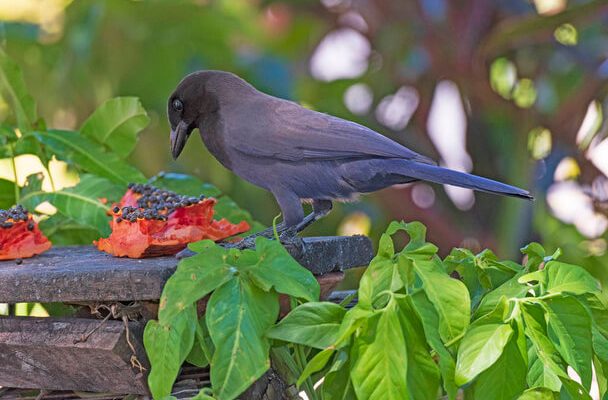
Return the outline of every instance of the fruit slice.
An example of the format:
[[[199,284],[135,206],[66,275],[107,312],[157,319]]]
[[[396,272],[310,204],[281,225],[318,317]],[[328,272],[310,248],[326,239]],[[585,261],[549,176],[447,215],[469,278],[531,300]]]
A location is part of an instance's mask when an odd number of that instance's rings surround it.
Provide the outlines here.
[[[27,210],[20,205],[18,205],[7,210],[0,210],[0,260],[10,260],[15,259],[28,258],[41,253],[49,249],[52,245],[39,229],[37,224]]]
[[[175,254],[186,247],[188,243],[205,239],[220,240],[245,232],[251,228],[245,220],[236,225],[224,219],[218,221],[213,219],[215,199],[211,198],[182,196],[172,192],[159,189],[149,185],[131,184],[119,204],[113,206],[112,234],[107,238],[102,238],[95,242],[98,249],[119,257],[140,258]]]

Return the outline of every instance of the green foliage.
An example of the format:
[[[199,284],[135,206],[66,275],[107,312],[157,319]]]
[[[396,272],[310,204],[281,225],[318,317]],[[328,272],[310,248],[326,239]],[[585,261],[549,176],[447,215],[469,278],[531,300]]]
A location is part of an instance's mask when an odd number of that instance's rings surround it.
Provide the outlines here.
[[[61,243],[84,243],[89,237],[109,234],[108,204],[119,199],[127,183],[145,181],[142,173],[122,159],[132,151],[139,131],[144,127],[148,119],[137,99],[131,98],[109,100],[87,120],[81,132],[47,129],[45,122],[37,118],[35,102],[27,91],[20,68],[0,49],[0,92],[8,98],[15,120],[15,126],[4,126],[0,131],[0,142],[11,158],[24,154],[35,154],[47,170],[53,190],[49,192],[42,190],[41,176],[31,175],[23,188],[19,188],[17,182],[0,181],[0,207],[5,208],[20,202],[33,211],[43,202],[47,201],[57,208],[57,213],[50,217],[44,225],[51,240]],[[76,186],[60,190],[56,189],[48,163],[53,157],[66,163],[80,174],[80,181]]]
[[[256,250],[225,249],[208,240],[189,245],[197,254],[180,262],[176,271],[164,287],[159,308],[159,320],[149,322],[145,332],[150,341],[155,340],[155,344],[146,347],[152,366],[152,372],[149,377],[149,384],[155,399],[169,395],[179,367],[188,356],[197,363],[202,364],[208,361],[211,365],[211,379],[214,396],[220,399],[234,399],[264,373],[270,366],[270,340],[265,334],[276,322],[279,312],[278,293],[309,301],[318,301],[319,284],[309,271],[300,266],[278,242],[259,237],[256,242]],[[191,312],[196,302],[209,295],[205,317],[199,321],[195,313]],[[178,349],[167,350],[167,346]]]
[[[149,122],[149,118],[138,98],[132,97],[118,97],[107,101],[100,106],[83,124],[81,128],[81,133],[100,143],[104,144],[111,149],[122,158],[126,157],[133,151],[137,141],[137,133],[145,128]]]
[[[19,202],[33,212],[41,203],[50,202],[58,212],[41,221],[40,227],[55,245],[62,245],[86,243],[110,233],[108,212],[112,203],[118,201],[124,192],[128,183],[146,181],[144,174],[125,160],[133,152],[140,131],[149,123],[149,117],[138,99],[133,97],[118,97],[105,102],[86,119],[79,131],[47,129],[45,122],[37,118],[35,102],[28,93],[19,66],[0,49],[0,93],[7,98],[14,117],[14,125],[0,125],[0,157],[10,157],[15,168],[14,157],[25,154],[37,155],[45,168],[52,187],[51,191],[43,190],[42,174],[30,174],[22,188],[18,185],[15,170],[13,182],[0,179],[0,208],[7,208]],[[226,218],[235,223],[245,220],[258,229],[260,225],[252,220],[251,215],[237,206],[235,202],[220,193],[217,188],[202,183],[195,178],[177,174],[162,174],[149,180],[158,186],[189,195],[219,196],[215,217]],[[79,181],[75,186],[61,189],[55,186],[49,163],[54,158],[67,163],[71,171],[79,174]]]
[[[337,320],[338,310],[333,305],[331,315],[320,308],[323,303],[307,303],[300,305],[268,332],[270,337],[322,350],[311,358],[298,382],[302,384],[311,373],[327,377],[320,389],[307,394],[312,398],[322,393],[325,398],[352,398],[352,389],[358,398],[435,399],[443,393],[450,399],[456,398],[457,387],[462,388],[466,399],[551,399],[558,398],[587,399],[591,381],[591,364],[599,371],[605,371],[608,352],[608,304],[596,280],[581,267],[556,261],[560,251],[548,256],[540,244],[532,243],[521,250],[529,257],[525,266],[498,260],[494,254],[486,250],[476,255],[466,249],[456,249],[443,261],[436,254],[437,247],[425,241],[425,228],[421,223],[391,223],[381,239],[377,254],[362,277],[356,306],[349,310],[343,309],[342,321]],[[401,251],[395,251],[391,235],[404,230],[411,239]],[[570,366],[581,378],[581,385],[570,378],[567,371]],[[606,394],[606,377],[599,372],[602,395]],[[459,274],[464,283],[449,274]],[[317,329],[310,327],[315,323],[321,326]],[[311,315],[316,308],[320,315]]]

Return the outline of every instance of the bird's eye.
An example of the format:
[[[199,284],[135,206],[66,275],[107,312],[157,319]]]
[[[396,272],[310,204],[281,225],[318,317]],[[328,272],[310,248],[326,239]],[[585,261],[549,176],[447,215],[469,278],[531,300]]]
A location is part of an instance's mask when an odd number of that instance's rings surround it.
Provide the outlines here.
[[[172,104],[172,107],[177,111],[182,111],[183,109],[183,104],[180,99],[175,99]]]

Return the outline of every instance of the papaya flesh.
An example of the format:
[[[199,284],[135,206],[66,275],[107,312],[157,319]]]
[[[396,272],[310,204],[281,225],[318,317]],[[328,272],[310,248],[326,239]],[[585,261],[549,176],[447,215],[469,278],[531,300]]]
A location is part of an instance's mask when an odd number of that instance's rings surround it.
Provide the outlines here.
[[[20,205],[18,205],[7,210],[0,210],[0,260],[11,260],[29,258],[35,255],[40,254],[52,247],[52,244],[39,229],[37,224],[27,210]]]
[[[251,227],[245,220],[235,225],[224,219],[214,220],[214,206],[217,202],[214,198],[190,197],[159,189],[148,184],[131,185],[118,204],[114,205],[112,209],[113,218],[110,224],[112,232],[108,238],[102,238],[94,242],[98,249],[118,257],[141,258],[175,254],[185,248],[189,243],[205,239],[217,241],[248,231]]]

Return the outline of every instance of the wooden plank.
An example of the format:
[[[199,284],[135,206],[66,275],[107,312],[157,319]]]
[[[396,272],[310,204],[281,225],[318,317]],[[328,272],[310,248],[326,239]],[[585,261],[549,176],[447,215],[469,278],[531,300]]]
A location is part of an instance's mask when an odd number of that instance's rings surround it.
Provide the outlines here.
[[[53,390],[76,390],[101,392],[147,394],[144,373],[131,365],[132,352],[126,340],[125,326],[122,321],[109,320],[100,325],[101,320],[15,317],[1,317],[0,322],[0,386],[23,388],[37,388]],[[141,341],[143,325],[136,322],[129,323],[130,339],[136,350],[137,359],[149,370]],[[80,341],[84,335],[94,330],[86,341]]]
[[[0,303],[35,302],[126,301],[133,300],[158,300],[165,282],[175,270],[177,261],[174,257],[159,257],[140,260],[114,257],[98,251],[93,246],[76,246],[70,247],[55,248],[37,257],[23,260],[22,264],[18,264],[14,261],[0,261]],[[368,238],[361,236],[346,237],[304,238],[302,246],[291,246],[287,249],[302,264],[318,275],[368,264],[373,255],[372,245]]]

